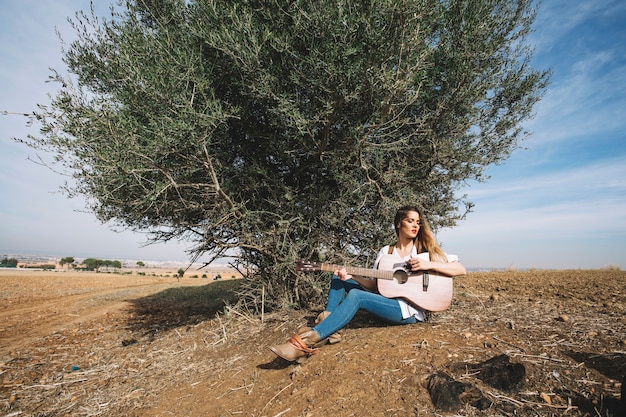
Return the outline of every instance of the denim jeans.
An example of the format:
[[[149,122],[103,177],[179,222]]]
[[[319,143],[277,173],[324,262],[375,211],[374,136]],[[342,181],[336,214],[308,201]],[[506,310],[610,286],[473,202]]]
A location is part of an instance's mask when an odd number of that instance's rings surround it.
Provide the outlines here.
[[[387,322],[394,324],[412,324],[418,322],[414,316],[404,319],[402,317],[402,312],[399,304],[397,300],[387,298],[379,294],[367,291],[354,280],[341,281],[337,276],[333,275],[331,281],[326,310],[332,313],[326,319],[312,329],[317,332],[322,340],[347,325],[360,308],[374,315]]]

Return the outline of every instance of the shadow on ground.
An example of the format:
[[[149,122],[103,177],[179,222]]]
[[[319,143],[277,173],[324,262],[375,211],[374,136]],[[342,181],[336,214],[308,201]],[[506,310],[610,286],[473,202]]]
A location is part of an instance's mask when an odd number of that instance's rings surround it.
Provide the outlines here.
[[[597,353],[581,352],[567,351],[566,354],[579,363],[584,363],[586,367],[594,369],[609,378],[620,381],[626,376],[626,354],[621,352],[605,353]]]
[[[594,369],[609,378],[622,383],[621,390],[621,398],[605,398],[599,409],[606,411],[606,415],[615,416],[626,416],[626,401],[625,396],[626,388],[623,383],[626,383],[626,354],[621,352],[605,353],[597,353],[583,352],[567,351],[564,353],[579,363],[583,363],[588,368]],[[603,415],[598,410],[598,406],[592,404],[582,395],[568,392],[571,396],[575,398],[580,405],[581,409]]]
[[[216,281],[206,285],[194,287],[181,287],[171,288],[149,296],[131,301],[131,317],[128,323],[129,330],[146,335],[155,334],[159,332],[183,326],[191,326],[212,318],[227,305],[235,303],[237,299],[237,292],[243,280]]]

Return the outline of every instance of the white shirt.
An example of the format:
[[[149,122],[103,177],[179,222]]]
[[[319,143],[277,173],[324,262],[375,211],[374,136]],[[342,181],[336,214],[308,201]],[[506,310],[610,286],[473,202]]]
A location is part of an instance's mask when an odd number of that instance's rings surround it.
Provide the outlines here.
[[[423,310],[413,306],[401,299],[396,299],[398,302],[402,311],[403,320],[414,315],[418,321],[424,321],[427,313]],[[420,257],[426,260],[429,260],[429,254],[425,252],[418,254],[414,245],[410,254],[403,258],[399,254],[395,245],[392,254],[405,261],[407,261],[412,257]],[[374,264],[374,268],[377,269],[381,258],[385,255],[389,255],[389,244],[380,250]],[[458,261],[458,256],[445,254],[449,262]]]

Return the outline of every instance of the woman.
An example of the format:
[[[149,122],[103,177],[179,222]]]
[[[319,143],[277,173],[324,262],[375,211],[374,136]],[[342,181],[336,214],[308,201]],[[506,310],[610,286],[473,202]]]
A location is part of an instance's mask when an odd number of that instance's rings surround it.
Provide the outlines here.
[[[391,324],[412,324],[425,320],[425,311],[401,299],[387,298],[377,292],[377,280],[353,276],[348,273],[346,268],[335,270],[332,277],[326,310],[319,315],[313,328],[303,328],[283,345],[269,347],[275,354],[289,361],[293,361],[301,357],[315,353],[314,345],[327,337],[332,344],[338,342],[341,338],[336,332],[348,324],[360,308]],[[381,249],[374,264],[375,269],[384,255],[392,255],[402,259],[412,271],[430,271],[451,277],[467,274],[465,268],[458,260],[456,256],[445,254],[439,246],[421,210],[413,206],[403,206],[397,212],[393,223],[398,241]],[[418,254],[426,252],[430,255],[418,257]]]

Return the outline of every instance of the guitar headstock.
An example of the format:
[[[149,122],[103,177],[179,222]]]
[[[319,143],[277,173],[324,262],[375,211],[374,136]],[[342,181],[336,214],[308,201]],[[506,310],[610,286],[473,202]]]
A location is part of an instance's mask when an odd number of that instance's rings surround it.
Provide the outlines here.
[[[296,270],[299,271],[305,272],[318,271],[321,269],[321,264],[305,260],[297,260],[296,263]]]

